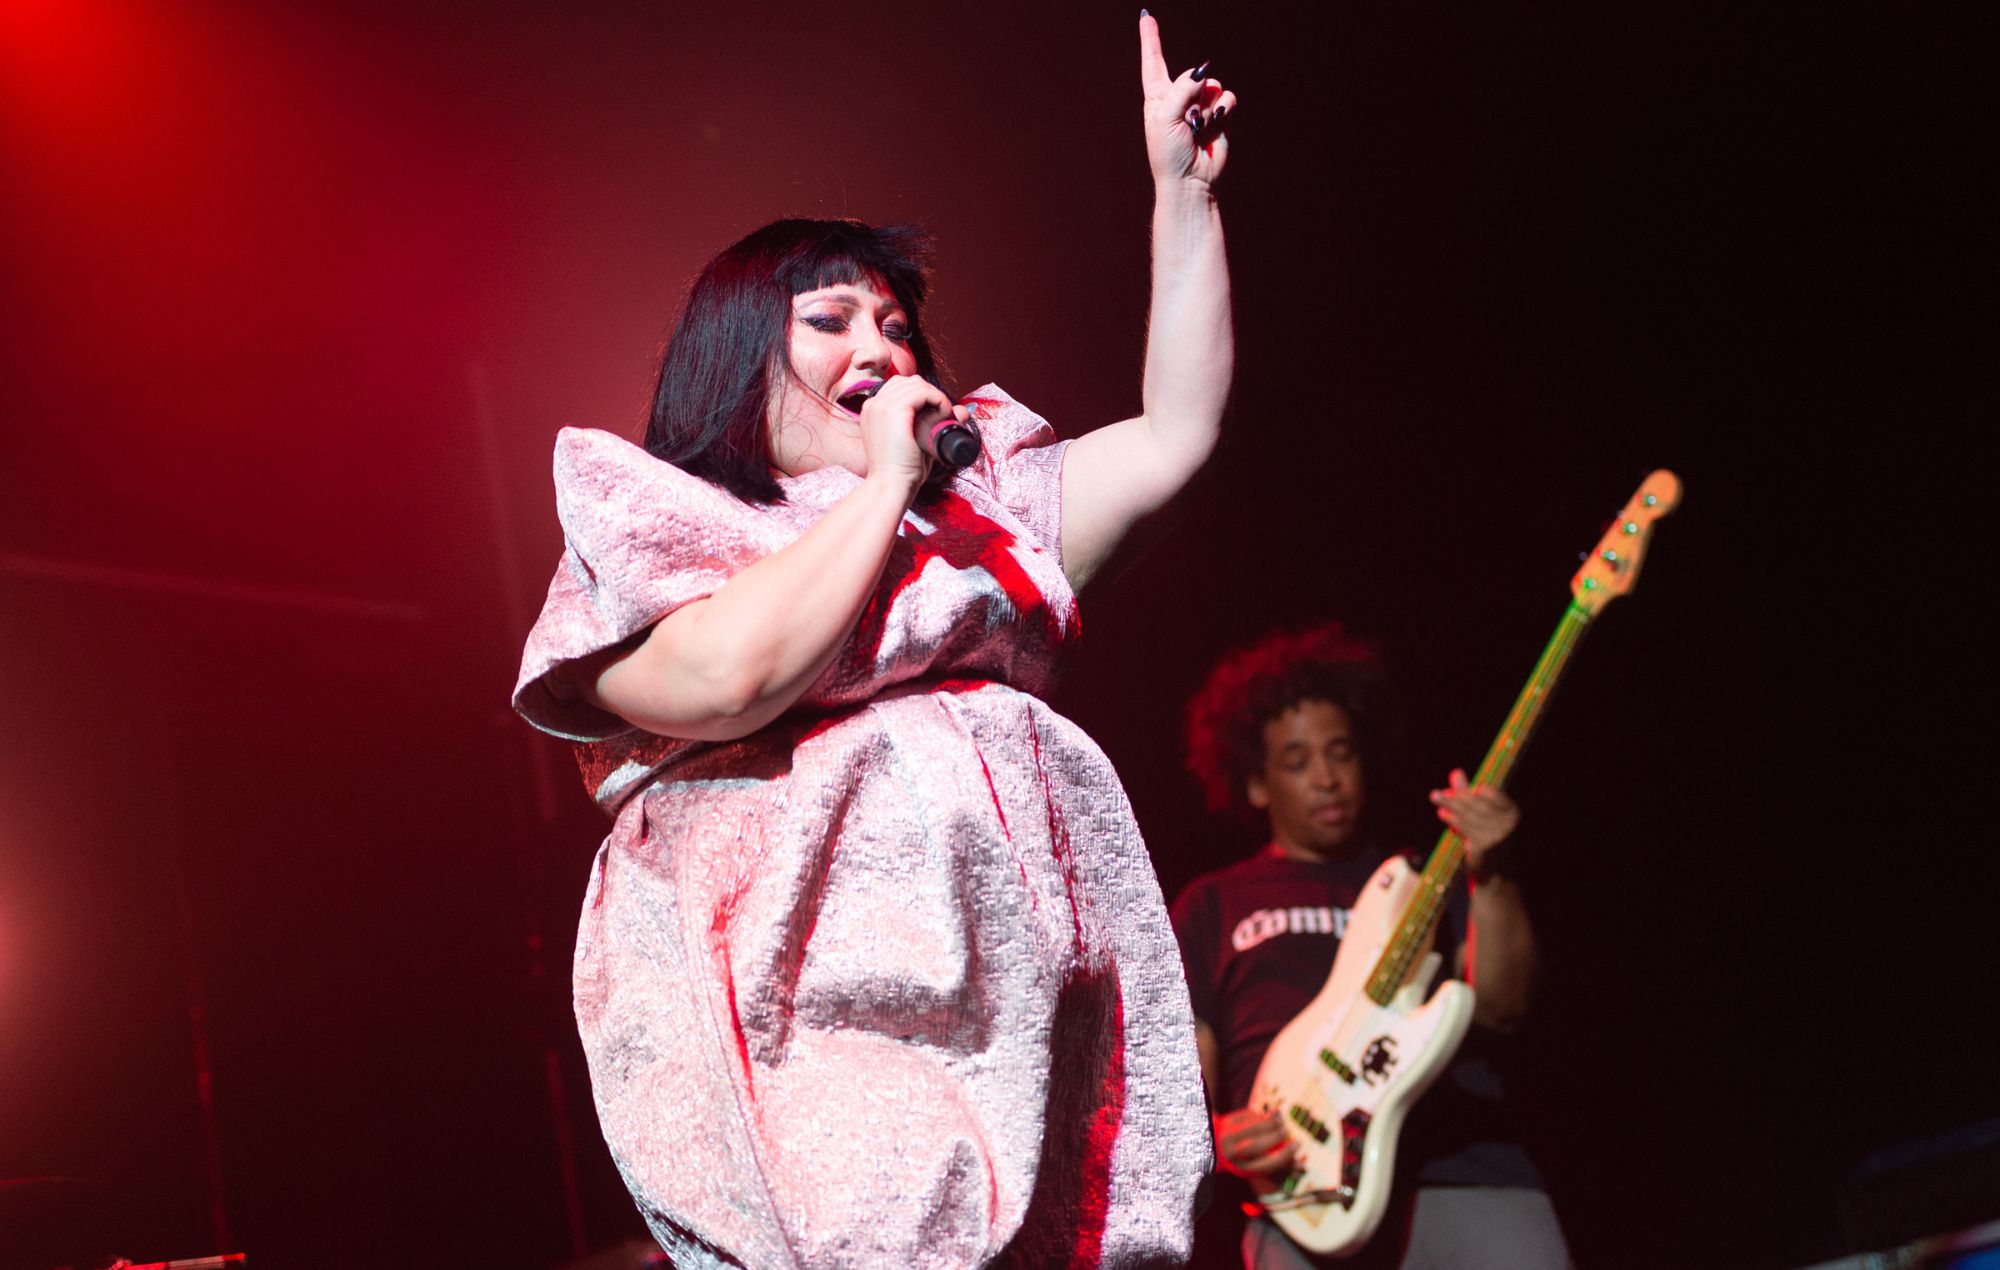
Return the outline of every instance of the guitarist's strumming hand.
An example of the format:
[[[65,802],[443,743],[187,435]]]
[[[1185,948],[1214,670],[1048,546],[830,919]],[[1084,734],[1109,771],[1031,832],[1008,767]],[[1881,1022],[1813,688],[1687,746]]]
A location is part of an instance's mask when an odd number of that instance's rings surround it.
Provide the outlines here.
[[[1261,1112],[1250,1108],[1214,1115],[1213,1125],[1219,1159],[1225,1169],[1249,1180],[1260,1192],[1277,1189],[1286,1174],[1296,1168],[1297,1152],[1292,1139],[1276,1112]]]
[[[1437,816],[1465,839],[1467,869],[1476,880],[1490,873],[1486,857],[1514,832],[1520,820],[1520,809],[1504,791],[1489,786],[1469,787],[1463,769],[1454,769],[1450,774],[1447,788],[1432,791],[1428,797],[1438,809]]]

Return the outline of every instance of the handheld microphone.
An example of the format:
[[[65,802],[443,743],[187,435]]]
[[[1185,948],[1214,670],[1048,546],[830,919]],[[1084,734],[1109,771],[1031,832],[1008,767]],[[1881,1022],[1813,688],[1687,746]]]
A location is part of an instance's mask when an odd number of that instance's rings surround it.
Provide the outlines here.
[[[982,446],[978,433],[966,424],[949,414],[933,423],[917,426],[918,445],[935,460],[955,469],[967,467],[978,459]]]
[[[978,433],[967,423],[960,422],[948,406],[941,414],[934,405],[920,411],[914,420],[915,438],[919,446],[929,457],[950,469],[964,468],[977,460],[983,448]],[[853,392],[842,397],[840,405],[858,416],[863,403],[874,396],[883,386],[880,381],[869,381]]]

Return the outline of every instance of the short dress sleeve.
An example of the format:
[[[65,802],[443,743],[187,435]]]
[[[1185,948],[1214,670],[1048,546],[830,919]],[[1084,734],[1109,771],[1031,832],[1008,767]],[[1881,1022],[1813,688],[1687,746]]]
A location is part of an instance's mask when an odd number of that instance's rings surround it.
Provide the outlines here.
[[[980,459],[954,476],[954,482],[976,486],[1007,509],[1035,540],[1035,544],[1061,564],[1061,471],[1069,442],[1060,440],[1051,424],[990,383],[960,399],[972,411],[983,444]]]
[[[782,547],[791,535],[759,509],[605,431],[565,427],[558,436],[554,464],[558,514],[566,544],[542,610],[528,638],[513,698],[514,708],[533,725],[556,736],[579,741],[601,740],[633,730],[627,722],[551,687],[550,673],[565,663],[616,646],[690,602],[708,596],[741,569]]]

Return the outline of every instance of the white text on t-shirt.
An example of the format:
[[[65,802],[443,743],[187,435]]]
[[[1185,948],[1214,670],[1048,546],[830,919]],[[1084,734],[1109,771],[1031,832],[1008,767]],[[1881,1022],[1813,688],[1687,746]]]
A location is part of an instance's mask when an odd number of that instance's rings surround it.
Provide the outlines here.
[[[1349,909],[1321,906],[1262,909],[1253,912],[1237,924],[1231,935],[1231,944],[1235,951],[1243,952],[1275,936],[1287,933],[1344,935],[1350,913]]]

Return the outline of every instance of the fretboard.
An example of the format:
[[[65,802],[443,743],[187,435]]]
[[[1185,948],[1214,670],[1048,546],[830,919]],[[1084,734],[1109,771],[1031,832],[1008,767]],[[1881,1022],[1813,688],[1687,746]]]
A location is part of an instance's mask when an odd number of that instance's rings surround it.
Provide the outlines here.
[[[1421,875],[1419,887],[1370,976],[1365,993],[1378,1004],[1387,1005],[1405,982],[1418,953],[1432,931],[1465,859],[1464,839],[1455,830],[1447,829],[1436,844]],[[1555,686],[1557,680],[1591,620],[1589,613],[1572,601],[1473,779],[1474,786],[1504,787]]]

